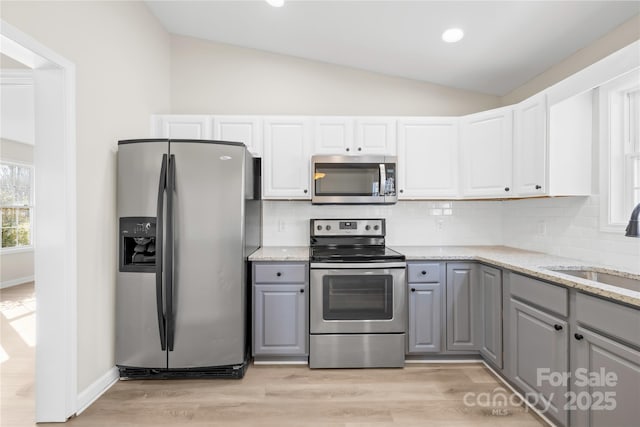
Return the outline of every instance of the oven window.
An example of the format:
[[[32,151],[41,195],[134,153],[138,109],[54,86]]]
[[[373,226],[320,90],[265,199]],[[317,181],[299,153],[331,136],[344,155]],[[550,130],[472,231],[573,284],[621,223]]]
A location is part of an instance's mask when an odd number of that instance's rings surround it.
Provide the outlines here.
[[[315,196],[380,196],[380,191],[379,185],[380,177],[379,164],[316,164],[314,176]]]
[[[390,320],[393,316],[393,277],[389,275],[332,275],[323,277],[323,320]]]

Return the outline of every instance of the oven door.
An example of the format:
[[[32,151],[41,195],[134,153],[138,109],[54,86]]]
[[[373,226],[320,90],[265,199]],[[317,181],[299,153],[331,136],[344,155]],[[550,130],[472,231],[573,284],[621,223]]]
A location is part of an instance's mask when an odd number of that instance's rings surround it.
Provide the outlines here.
[[[405,282],[406,278],[405,267],[388,268],[378,265],[366,268],[348,268],[345,264],[345,268],[312,269],[310,273],[310,334],[385,333],[402,333],[406,331],[407,315],[406,288]]]

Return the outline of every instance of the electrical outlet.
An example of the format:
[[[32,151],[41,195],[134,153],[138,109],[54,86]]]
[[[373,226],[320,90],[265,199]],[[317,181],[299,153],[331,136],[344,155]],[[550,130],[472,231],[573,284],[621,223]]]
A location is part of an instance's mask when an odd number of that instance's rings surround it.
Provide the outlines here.
[[[545,236],[547,233],[547,226],[546,221],[542,220],[539,220],[537,224],[537,234],[540,236]]]
[[[441,218],[437,220],[436,221],[436,229],[439,231],[443,230],[445,221],[443,221],[445,220]]]
[[[278,220],[278,231],[280,232],[284,232],[286,228],[286,226],[285,221],[281,220]]]

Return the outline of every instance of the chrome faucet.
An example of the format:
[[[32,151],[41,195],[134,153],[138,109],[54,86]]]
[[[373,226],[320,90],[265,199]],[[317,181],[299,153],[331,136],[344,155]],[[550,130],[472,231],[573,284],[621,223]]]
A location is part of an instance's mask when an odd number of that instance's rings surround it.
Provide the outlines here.
[[[640,237],[640,230],[638,226],[639,221],[640,209],[640,202],[633,210],[628,224],[626,230],[625,236],[632,237]]]

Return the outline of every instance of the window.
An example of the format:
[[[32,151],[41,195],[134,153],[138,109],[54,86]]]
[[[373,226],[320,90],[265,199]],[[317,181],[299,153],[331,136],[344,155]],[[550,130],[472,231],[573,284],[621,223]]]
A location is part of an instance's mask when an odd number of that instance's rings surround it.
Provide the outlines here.
[[[32,166],[3,162],[0,165],[0,205],[2,221],[2,250],[28,247],[32,246],[33,181],[33,170]]]
[[[605,231],[621,232],[626,227],[632,210],[640,201],[640,72],[634,71],[600,87],[599,93],[600,101],[601,176],[601,189],[602,197],[601,228]]]

